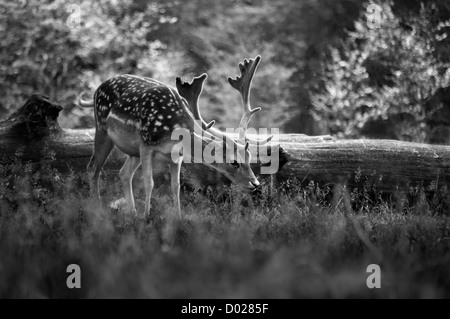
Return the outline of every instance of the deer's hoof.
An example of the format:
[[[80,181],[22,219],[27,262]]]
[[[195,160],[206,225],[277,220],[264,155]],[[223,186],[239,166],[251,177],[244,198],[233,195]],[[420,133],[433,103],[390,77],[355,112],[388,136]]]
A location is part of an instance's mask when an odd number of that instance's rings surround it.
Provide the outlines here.
[[[113,210],[114,211],[126,213],[130,213],[134,215],[135,217],[137,214],[137,212],[135,207],[131,207],[131,205],[129,205],[125,199],[126,198],[122,198],[110,203],[109,208]]]

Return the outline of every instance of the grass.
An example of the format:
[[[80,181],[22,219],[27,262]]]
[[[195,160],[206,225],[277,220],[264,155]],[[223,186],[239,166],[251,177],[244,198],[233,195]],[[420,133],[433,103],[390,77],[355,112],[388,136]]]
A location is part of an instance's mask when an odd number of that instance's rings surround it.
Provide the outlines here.
[[[62,176],[48,168],[13,166],[0,170],[0,298],[287,298],[450,298],[450,224],[446,188],[413,187],[408,194],[388,198],[371,194],[368,187],[350,190],[340,185],[332,193],[311,183],[305,187],[289,182],[270,191],[266,187],[259,199],[246,205],[244,195],[231,189],[225,200],[210,189],[206,192],[182,192],[183,218],[174,220],[167,188],[162,187],[155,191],[151,220],[109,208],[100,208],[88,195],[86,177],[73,174]],[[81,266],[83,288],[71,290],[66,287],[66,267],[73,262]],[[367,289],[367,265],[376,263],[381,267],[381,289]],[[105,203],[121,197],[120,184],[115,177],[103,183]],[[142,198],[142,190],[138,189],[135,197]],[[138,210],[142,211],[142,204],[138,199]]]

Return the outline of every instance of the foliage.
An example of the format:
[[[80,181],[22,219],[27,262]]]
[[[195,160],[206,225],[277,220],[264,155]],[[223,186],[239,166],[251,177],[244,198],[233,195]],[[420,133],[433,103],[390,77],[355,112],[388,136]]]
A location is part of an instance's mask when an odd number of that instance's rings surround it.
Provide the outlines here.
[[[65,109],[61,122],[64,127],[92,126],[92,120],[78,119],[87,116],[89,111],[73,108],[73,100],[83,90],[88,89],[92,91],[104,80],[116,73],[133,73],[151,76],[172,84],[175,76],[191,77],[207,71],[210,76],[201,101],[206,118],[216,118],[221,127],[234,127],[239,121],[239,97],[227,83],[225,79],[238,73],[237,63],[246,57],[263,56],[263,61],[255,79],[252,104],[262,107],[264,111],[255,117],[252,123],[255,127],[265,127],[282,126],[290,117],[288,110],[292,103],[290,92],[297,83],[292,78],[298,63],[302,61],[306,47],[315,39],[308,36],[310,22],[314,20],[310,13],[323,13],[330,19],[338,6],[331,0],[317,7],[316,1],[307,1],[301,5],[292,0],[276,3],[267,0],[259,1],[150,1],[133,0],[123,1],[103,1],[84,0],[80,2],[81,24],[76,28],[70,28],[71,14],[67,3],[59,0],[50,0],[12,4],[3,0],[0,4],[5,17],[0,23],[7,36],[1,45],[5,49],[1,56],[2,73],[7,76],[1,86],[3,92],[0,102],[5,114],[20,105],[32,92],[37,91],[64,105]],[[322,32],[321,43],[327,43],[327,32]],[[315,24],[314,29],[322,28],[325,23]],[[329,30],[335,30],[336,26],[330,25]],[[302,13],[301,20],[297,19],[297,15]],[[296,26],[300,21],[301,27],[297,30]],[[329,5],[335,9],[325,10]]]
[[[324,65],[320,81],[313,96],[314,113],[317,119],[324,121],[331,133],[344,137],[359,137],[360,135],[372,137],[387,137],[404,140],[427,142],[432,128],[426,124],[433,112],[425,108],[427,101],[441,88],[449,86],[450,80],[449,63],[438,58],[435,44],[444,38],[438,32],[443,25],[433,26],[433,10],[429,7],[422,7],[419,17],[410,17],[407,27],[394,14],[389,3],[380,3],[382,10],[380,28],[371,28],[367,22],[367,17],[363,16],[355,23],[355,31],[349,33],[343,45],[332,49],[330,61]]]
[[[0,116],[4,116],[22,104],[31,93],[38,92],[65,106],[59,123],[67,128],[93,127],[92,111],[75,107],[75,98],[84,90],[94,91],[101,82],[118,73],[130,73],[150,76],[172,85],[176,76],[191,78],[207,71],[209,75],[201,100],[202,111],[207,119],[216,119],[220,128],[236,126],[240,118],[239,96],[227,83],[226,78],[238,73],[237,63],[245,58],[261,54],[263,59],[254,81],[251,103],[264,109],[255,116],[251,124],[256,127],[279,127],[282,131],[315,134],[329,133],[344,137],[370,136],[436,142],[435,131],[438,124],[448,129],[450,124],[435,121],[449,105],[440,92],[448,86],[449,27],[450,7],[447,2],[430,0],[425,7],[420,0],[408,1],[400,0],[379,2],[383,8],[382,27],[374,30],[368,28],[366,13],[367,4],[357,0],[336,1],[332,0],[284,0],[280,1],[258,0],[211,1],[207,0],[178,1],[174,0],[78,1],[75,7],[63,0],[17,1],[0,0],[0,30],[4,36],[0,40],[0,67],[3,77],[0,87]],[[72,14],[80,12],[79,24]]]
[[[0,68],[5,80],[0,85],[2,93],[0,103],[7,109],[15,108],[33,92],[39,92],[64,105],[67,113],[72,110],[74,98],[87,88],[93,90],[103,81],[117,73],[139,73],[151,76],[160,69],[165,68],[156,58],[164,46],[159,40],[149,41],[150,33],[159,26],[175,22],[165,15],[165,2],[127,1],[98,1],[86,0],[80,1],[74,6],[61,0],[11,2],[2,0],[0,4],[1,15],[0,30],[5,36],[2,40],[2,47]],[[76,126],[76,123],[65,122],[63,117],[63,126]],[[83,115],[82,111],[78,110],[78,115]],[[74,13],[80,14],[79,20]],[[153,66],[148,66],[153,59]]]
[[[275,298],[334,297],[421,298],[448,297],[450,293],[450,250],[448,209],[440,210],[441,201],[431,201],[419,194],[431,190],[419,187],[393,201],[371,196],[374,190],[367,188],[348,190],[340,185],[332,192],[313,183],[302,186],[294,181],[280,186],[269,192],[265,187],[262,200],[246,207],[242,205],[242,193],[231,191],[225,200],[211,190],[207,192],[182,192],[183,218],[173,220],[168,189],[156,188],[152,201],[152,218],[135,217],[124,211],[100,207],[87,196],[87,176],[73,174],[62,176],[48,167],[14,165],[2,169],[0,175],[0,297],[17,298],[212,298]],[[366,288],[367,265],[379,263],[382,270],[382,288],[375,291]],[[66,286],[66,267],[73,263],[80,265],[82,273],[82,289],[69,290]],[[121,196],[117,176],[115,181],[103,181],[104,198],[108,202]],[[139,215],[143,210],[143,194],[136,189]],[[405,196],[413,198],[410,202]]]

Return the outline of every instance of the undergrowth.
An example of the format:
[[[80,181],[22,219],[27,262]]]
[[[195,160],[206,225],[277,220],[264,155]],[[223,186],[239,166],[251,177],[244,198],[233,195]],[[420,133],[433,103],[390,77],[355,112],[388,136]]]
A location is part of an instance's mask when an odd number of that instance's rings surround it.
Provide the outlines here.
[[[386,195],[367,185],[352,189],[340,184],[332,188],[311,183],[305,185],[292,181],[270,187],[265,184],[260,195],[250,199],[238,190],[227,189],[226,196],[218,196],[217,190],[210,188],[205,191],[182,191],[182,219],[175,218],[167,186],[161,186],[154,191],[151,218],[143,217],[142,191],[139,180],[135,180],[138,217],[108,204],[121,197],[121,188],[117,176],[108,176],[102,182],[103,202],[101,206],[89,196],[88,176],[72,173],[64,176],[48,167],[14,166],[0,166],[0,298],[301,298],[319,297],[328,298],[429,298],[450,297],[450,227],[447,189],[438,185],[415,186],[403,194]],[[70,263],[81,266],[82,288],[71,290],[66,287],[67,267]],[[367,266],[371,264],[381,265],[381,289],[367,289]]]

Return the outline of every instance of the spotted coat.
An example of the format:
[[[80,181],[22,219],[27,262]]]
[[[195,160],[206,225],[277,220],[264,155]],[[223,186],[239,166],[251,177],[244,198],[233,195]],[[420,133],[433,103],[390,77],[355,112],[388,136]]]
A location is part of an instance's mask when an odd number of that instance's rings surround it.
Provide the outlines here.
[[[96,123],[97,123],[97,129],[106,132],[107,128],[107,119],[111,117],[137,129],[145,145],[152,145],[157,144],[169,136],[174,129],[181,127],[187,127],[188,118],[181,103],[186,103],[180,96],[176,89],[150,78],[130,75],[119,75],[108,80],[99,86],[94,95]]]

